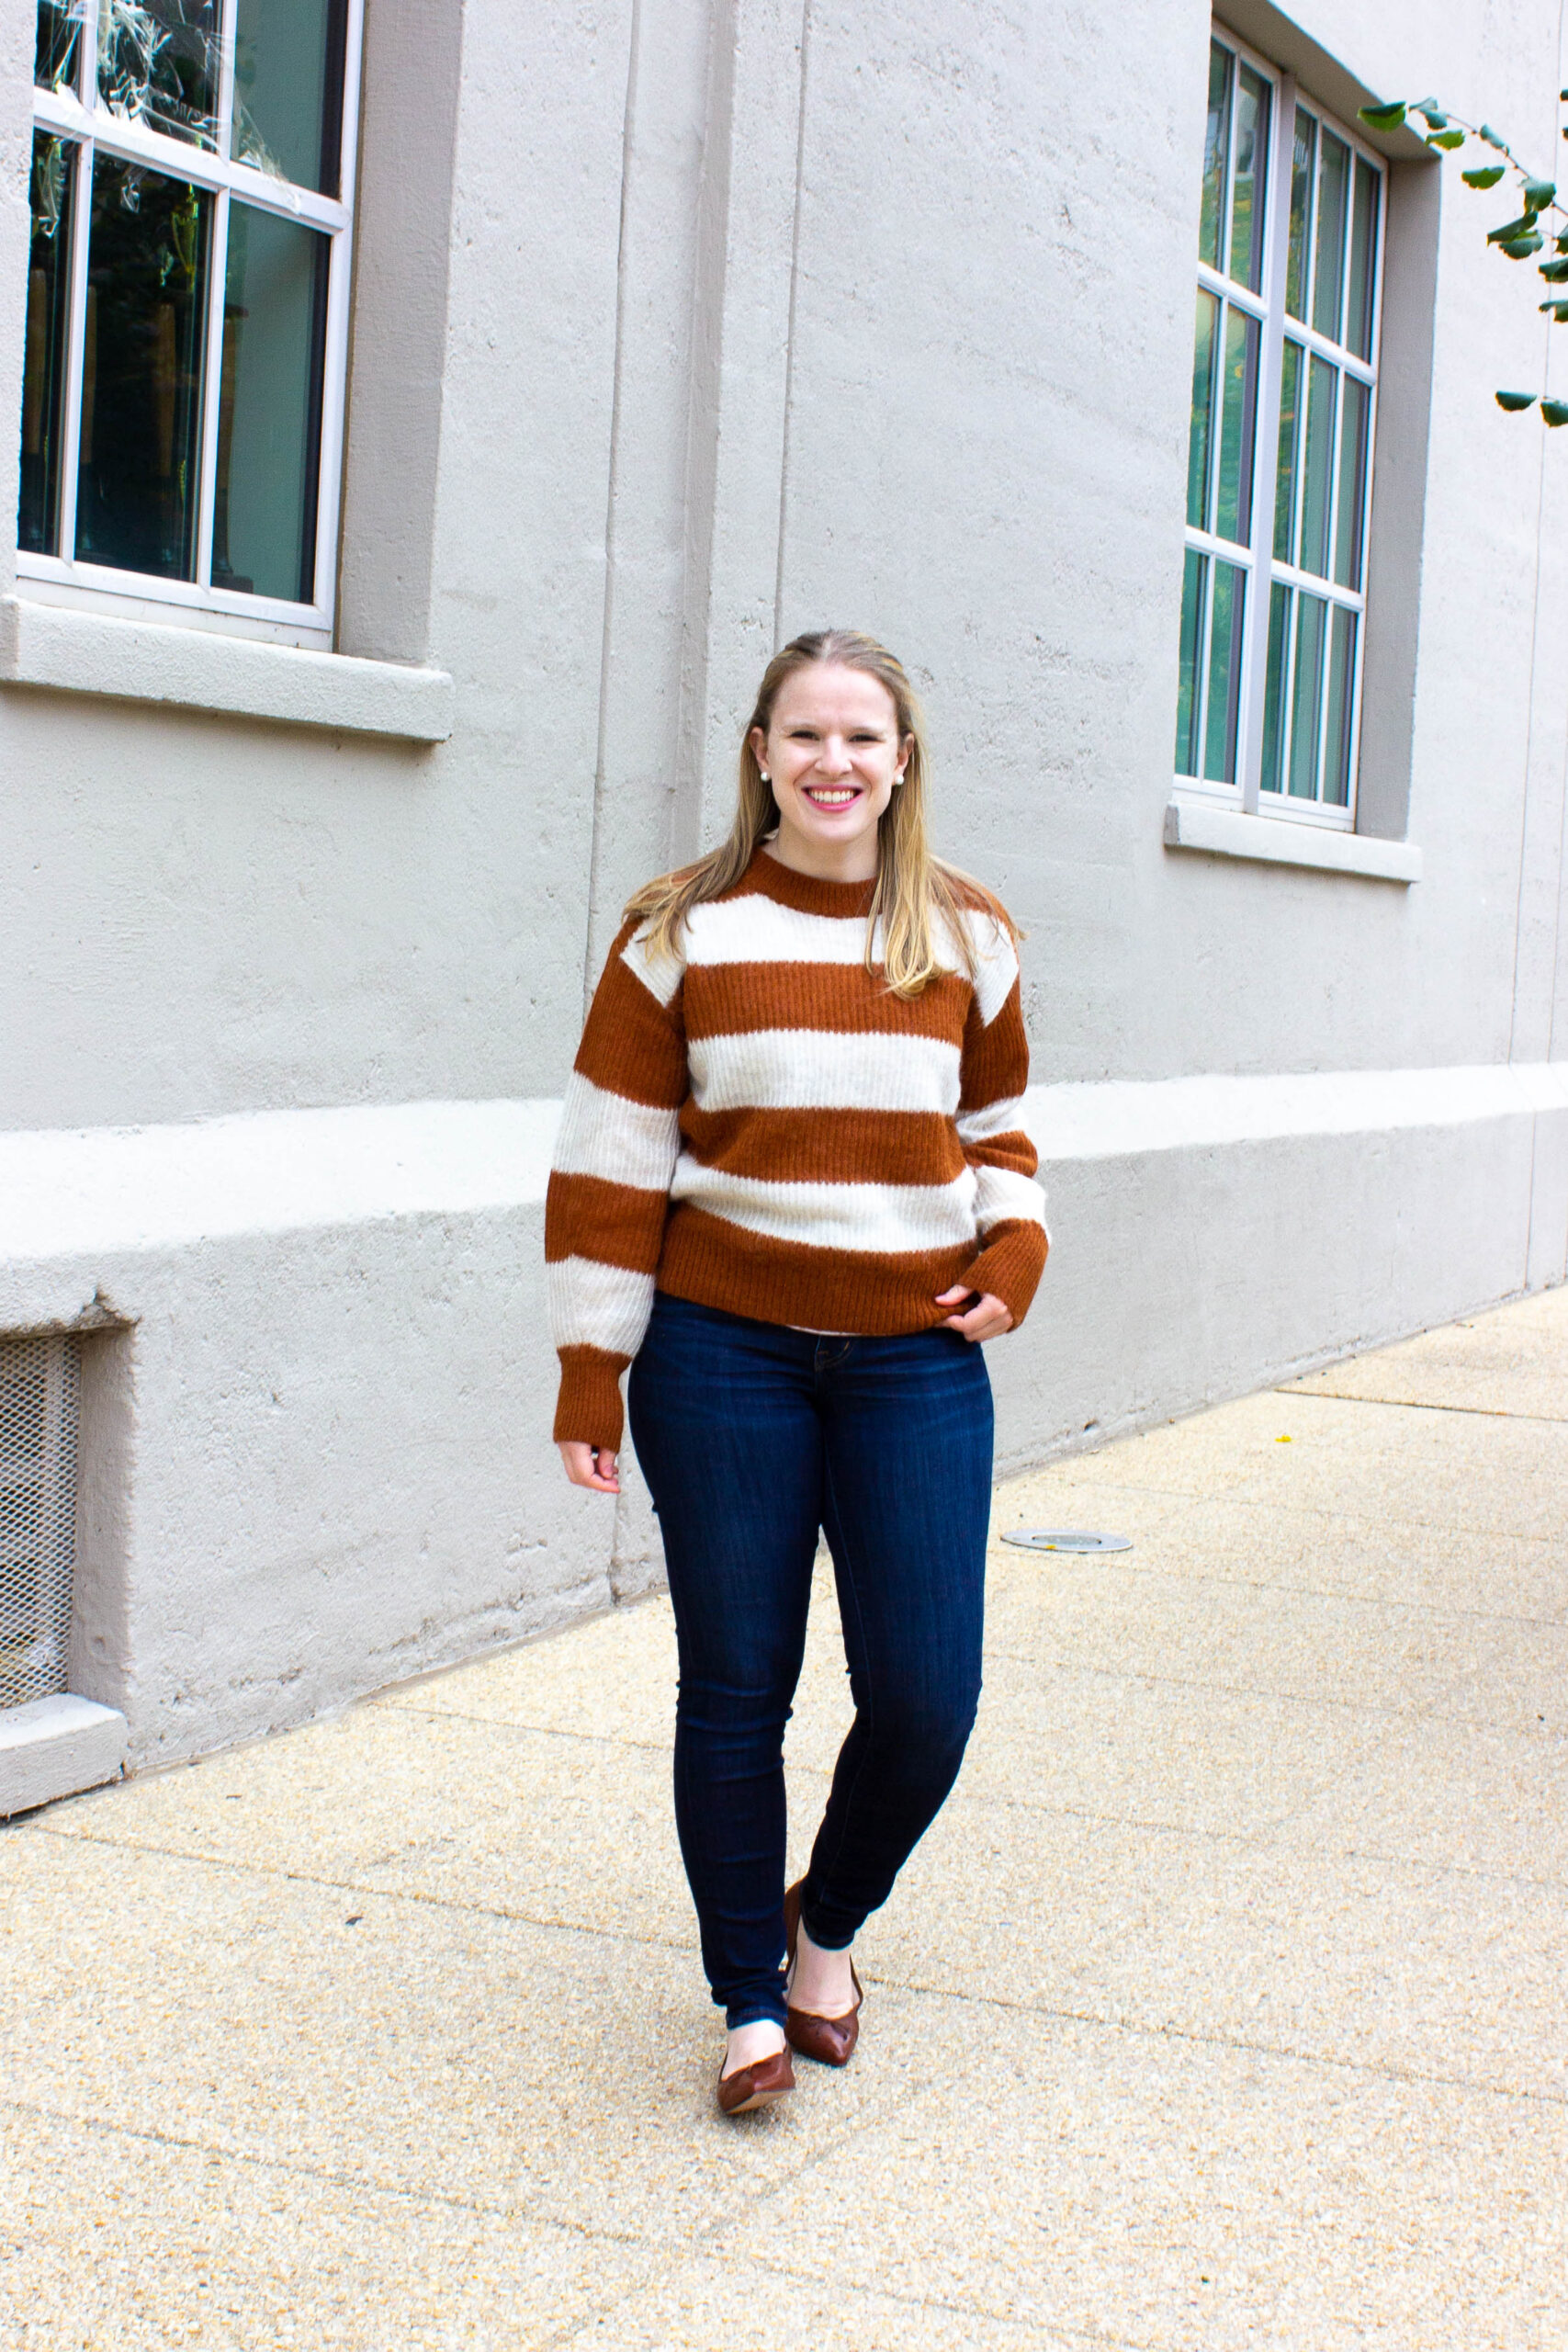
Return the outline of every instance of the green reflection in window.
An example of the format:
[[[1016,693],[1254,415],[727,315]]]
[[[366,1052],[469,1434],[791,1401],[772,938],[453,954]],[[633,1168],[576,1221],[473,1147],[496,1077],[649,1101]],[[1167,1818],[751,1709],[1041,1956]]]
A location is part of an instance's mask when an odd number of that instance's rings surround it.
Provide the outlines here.
[[[1298,563],[1303,570],[1325,577],[1328,568],[1331,484],[1338,371],[1315,353],[1310,360],[1310,384],[1304,447]]]
[[[1208,522],[1208,491],[1213,430],[1219,302],[1214,296],[1200,288],[1197,299],[1190,435],[1187,519],[1191,527],[1205,529]]]
[[[1204,774],[1207,780],[1230,783],[1235,778],[1246,579],[1240,568],[1218,561],[1214,565],[1206,713]]]
[[[1223,267],[1221,250],[1230,130],[1232,53],[1216,41],[1212,43],[1202,184],[1200,234],[1200,258],[1216,269]]]
[[[84,356],[75,554],[95,563],[187,581],[194,576],[201,382],[201,330],[209,262],[210,198],[203,190],[99,153],[94,165]]]
[[[1303,594],[1297,595],[1295,671],[1292,707],[1289,788],[1292,796],[1314,799],[1317,795],[1319,731],[1327,605],[1318,597]]]
[[[1349,276],[1345,341],[1360,358],[1371,359],[1377,251],[1377,223],[1380,175],[1363,159],[1357,158],[1354,207],[1351,231]]]
[[[1284,339],[1281,362],[1280,411],[1274,522],[1273,554],[1278,560],[1290,561],[1292,548],[1299,445],[1303,347],[1289,338]]]
[[[270,175],[333,196],[339,193],[345,0],[237,0],[232,144],[235,159]]]
[[[1216,536],[1245,543],[1250,530],[1255,448],[1257,383],[1261,325],[1254,317],[1227,305],[1224,344],[1220,452],[1213,528]]]
[[[1367,443],[1371,397],[1368,386],[1346,374],[1341,415],[1334,566],[1334,577],[1340,585],[1359,590],[1361,583],[1361,553],[1366,481]]]
[[[1305,322],[1317,127],[1316,119],[1298,106],[1295,113],[1292,175],[1291,209],[1287,257],[1286,309],[1291,316]]]
[[[1198,772],[1199,670],[1209,560],[1193,550],[1188,550],[1185,560],[1179,654],[1179,681],[1175,766],[1178,774],[1195,777]]]
[[[212,567],[213,586],[291,601],[312,601],[328,239],[313,230],[235,201],[230,214]]]
[[[1323,797],[1325,803],[1341,807],[1348,806],[1357,615],[1346,606],[1334,607],[1331,632]]]
[[[1344,247],[1349,185],[1350,151],[1342,140],[1324,130],[1319,180],[1318,216],[1313,302],[1313,323],[1317,332],[1333,340],[1340,339],[1340,320],[1344,278]]]
[[[1281,739],[1291,611],[1293,593],[1287,585],[1277,583],[1271,589],[1262,754],[1261,789],[1278,792],[1280,788]]]
[[[58,554],[58,517],[68,299],[71,206],[78,150],[41,132],[33,139],[31,182],[31,227],[24,348],[17,544],[25,552]]]
[[[1229,275],[1256,292],[1261,286],[1270,91],[1268,83],[1248,65],[1240,68],[1235,115],[1235,145]]]

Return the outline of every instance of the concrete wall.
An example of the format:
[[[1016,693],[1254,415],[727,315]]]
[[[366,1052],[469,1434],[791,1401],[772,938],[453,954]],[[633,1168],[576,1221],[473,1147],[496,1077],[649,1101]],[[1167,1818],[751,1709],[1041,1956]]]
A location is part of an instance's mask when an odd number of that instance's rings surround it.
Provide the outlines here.
[[[7,1014],[0,1048],[0,1328],[111,1315],[96,1411],[119,1497],[94,1502],[81,1687],[125,1709],[135,1758],[196,1753],[637,1588],[654,1569],[647,1516],[567,1490],[553,1460],[539,1250],[539,1162],[591,984],[626,891],[724,822],[739,722],[774,643],[829,618],[885,634],[927,687],[942,844],[1001,888],[1018,915],[1056,1250],[1034,1317],[991,1353],[1009,1463],[1255,1385],[1283,1370],[1563,1274],[1568,1236],[1568,953],[1562,852],[1568,702],[1553,651],[1568,632],[1568,440],[1495,409],[1493,385],[1561,371],[1521,275],[1484,251],[1485,202],[1403,148],[1393,202],[1402,342],[1382,411],[1372,629],[1384,667],[1368,830],[1397,801],[1426,864],[1415,887],[1167,850],[1207,11],[1136,0],[1111,15],[987,0],[586,0],[520,13],[491,0],[368,0],[362,215],[344,505],[341,649],[452,675],[455,730],[438,744],[12,684],[0,693]],[[1382,12],[1306,0],[1291,26],[1261,0],[1235,0],[1235,23],[1328,98],[1431,89],[1550,158],[1562,64],[1550,0]],[[0,8],[0,401],[19,379],[29,8]],[[1296,1076],[1456,1071],[1395,1121],[1393,1081],[1303,1111]],[[1242,1074],[1258,1083],[1240,1115],[1171,1086]]]

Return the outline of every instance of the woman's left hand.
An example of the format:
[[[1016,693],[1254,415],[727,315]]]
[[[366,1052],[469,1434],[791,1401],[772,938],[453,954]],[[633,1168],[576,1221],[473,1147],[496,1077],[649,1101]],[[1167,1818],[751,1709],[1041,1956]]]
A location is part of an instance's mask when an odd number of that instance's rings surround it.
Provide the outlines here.
[[[992,1295],[985,1294],[965,1312],[947,1315],[942,1328],[953,1329],[970,1342],[983,1341],[1005,1333],[1012,1327],[1013,1317],[1002,1301]],[[958,1285],[937,1296],[936,1303],[941,1306],[957,1306],[973,1294],[964,1286]]]

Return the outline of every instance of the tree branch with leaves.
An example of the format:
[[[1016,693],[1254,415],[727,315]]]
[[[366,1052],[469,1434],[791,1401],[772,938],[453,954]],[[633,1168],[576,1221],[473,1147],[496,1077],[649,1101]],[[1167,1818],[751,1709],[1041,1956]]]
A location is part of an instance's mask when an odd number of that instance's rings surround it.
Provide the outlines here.
[[[1359,118],[1374,130],[1385,133],[1400,129],[1414,115],[1425,124],[1425,144],[1442,153],[1461,150],[1471,138],[1499,154],[1504,161],[1468,168],[1460,175],[1466,186],[1482,192],[1494,188],[1513,172],[1521,212],[1487,232],[1487,243],[1514,264],[1531,260],[1551,242],[1551,256],[1538,265],[1539,275],[1549,286],[1563,288],[1538,306],[1555,323],[1568,323],[1568,209],[1558,200],[1556,182],[1534,175],[1498,132],[1487,124],[1473,125],[1442,108],[1434,97],[1413,102],[1394,101],[1359,108]],[[1498,405],[1509,413],[1526,412],[1539,401],[1542,416],[1550,427],[1568,424],[1568,402],[1530,392],[1499,390],[1495,396]]]

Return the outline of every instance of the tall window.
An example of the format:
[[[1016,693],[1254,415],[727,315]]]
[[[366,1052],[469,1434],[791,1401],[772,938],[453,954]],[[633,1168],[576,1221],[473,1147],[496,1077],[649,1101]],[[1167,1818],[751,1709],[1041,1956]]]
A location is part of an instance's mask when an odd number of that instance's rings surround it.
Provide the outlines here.
[[[1179,781],[1265,812],[1353,824],[1363,633],[1365,547],[1372,454],[1383,198],[1382,169],[1348,131],[1297,96],[1292,83],[1225,37],[1212,41],[1190,423],[1176,765]]]
[[[332,626],[361,0],[39,0],[35,69],[31,240],[22,403],[18,571],[45,593],[198,608],[307,641],[322,641]]]

